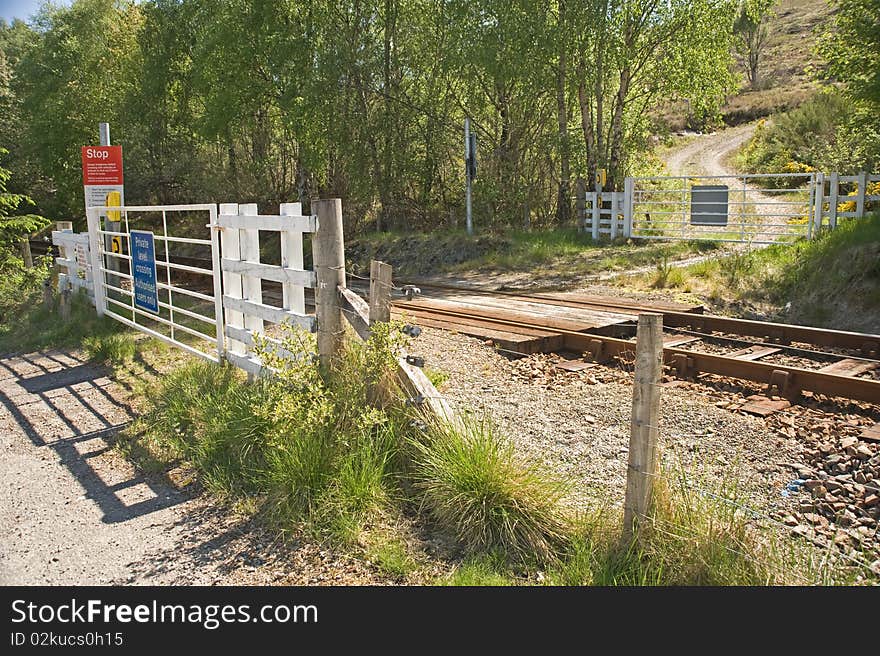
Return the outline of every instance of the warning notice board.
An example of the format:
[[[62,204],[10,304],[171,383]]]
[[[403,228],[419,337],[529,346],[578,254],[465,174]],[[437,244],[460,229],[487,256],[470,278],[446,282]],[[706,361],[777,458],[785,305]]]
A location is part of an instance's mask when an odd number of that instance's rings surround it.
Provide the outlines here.
[[[82,146],[82,161],[83,179],[86,207],[103,206],[119,206],[124,205],[124,187],[122,153],[122,146]],[[114,217],[109,217],[113,220],[119,220]]]

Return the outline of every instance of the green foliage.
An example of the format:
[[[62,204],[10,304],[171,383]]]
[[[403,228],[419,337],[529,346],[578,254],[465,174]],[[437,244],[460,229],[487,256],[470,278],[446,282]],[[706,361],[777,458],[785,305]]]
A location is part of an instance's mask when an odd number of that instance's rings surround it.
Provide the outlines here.
[[[734,26],[734,38],[733,43],[736,54],[747,75],[750,85],[754,88],[758,86],[759,78],[759,67],[768,40],[769,30],[767,21],[772,14],[775,0],[741,0]]]
[[[463,562],[449,575],[441,579],[437,582],[443,585],[472,587],[477,586],[509,586],[514,585],[515,581],[504,558],[494,553],[490,553],[468,558]]]
[[[43,211],[71,218],[82,216],[79,146],[94,142],[97,122],[110,121],[114,139],[124,147],[129,202],[189,202],[226,195],[266,203],[328,195],[345,198],[349,234],[368,229],[436,229],[463,215],[461,125],[469,115],[479,140],[479,169],[474,198],[478,226],[519,226],[526,211],[537,227],[555,222],[563,158],[569,159],[565,177],[590,176],[598,165],[609,169],[618,188],[633,156],[646,147],[649,107],[671,98],[687,98],[697,121],[712,117],[733,80],[728,71],[733,2],[706,0],[548,3],[531,0],[467,2],[415,0],[222,2],[218,0],[75,0],[67,7],[45,6],[30,25],[0,26],[0,88],[8,90],[9,121],[0,120],[0,142],[22,144],[13,152],[21,188],[35,198]]]
[[[848,111],[848,102],[840,93],[830,90],[818,94],[795,109],[776,116],[771,123],[760,121],[752,138],[739,154],[738,163],[744,170],[755,173],[804,172],[828,169],[844,163],[833,161],[842,119]],[[852,170],[853,163],[836,170],[846,172]]]
[[[127,332],[116,332],[103,335],[87,335],[83,340],[83,346],[90,360],[102,363],[113,364],[119,364],[133,359],[138,351],[134,336]]]
[[[875,214],[860,220],[841,220],[835,230],[822,232],[816,239],[740,251],[724,257],[710,259],[682,268],[680,279],[666,282],[669,287],[684,288],[706,296],[721,308],[727,305],[738,313],[756,308],[765,316],[775,320],[864,332],[876,333],[880,328],[880,275],[877,263],[880,259],[880,215]],[[643,281],[648,286],[655,284],[655,277]]]
[[[518,560],[549,560],[559,554],[566,541],[567,526],[559,505],[567,487],[535,466],[521,463],[514,453],[512,445],[501,438],[491,423],[468,420],[460,430],[442,422],[433,425],[428,435],[410,440],[413,465],[412,475],[417,488],[423,494],[423,503],[432,517],[441,527],[457,536],[468,552],[502,551],[506,556]]]
[[[11,172],[0,165],[0,257],[5,261],[0,266],[5,266],[10,257],[8,250],[13,246],[33,233],[41,230],[50,225],[50,221],[44,217],[34,214],[26,214],[12,215],[23,205],[33,205],[33,201],[26,195],[7,192],[7,183],[11,176]],[[8,154],[7,150],[0,148],[0,157]]]

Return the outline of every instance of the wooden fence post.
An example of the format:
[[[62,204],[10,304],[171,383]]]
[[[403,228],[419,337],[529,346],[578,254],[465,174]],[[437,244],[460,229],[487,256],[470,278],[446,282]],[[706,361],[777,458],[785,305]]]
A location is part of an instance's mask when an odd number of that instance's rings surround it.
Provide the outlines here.
[[[654,313],[641,313],[638,318],[635,371],[626,491],[624,507],[623,543],[628,544],[639,529],[638,522],[648,514],[652,498],[654,480],[659,470],[658,433],[659,407],[659,386],[662,369],[663,348],[662,315]]]
[[[325,370],[329,369],[333,360],[343,349],[344,330],[342,312],[337,288],[345,285],[343,220],[341,199],[316,199],[311,202],[312,211],[318,218],[318,228],[313,241],[313,255],[317,281],[315,296],[317,328],[317,342],[320,366]]]
[[[369,307],[369,321],[371,326],[374,322],[390,322],[390,316],[392,277],[392,266],[380,261],[372,260],[370,274]]]
[[[242,259],[241,254],[240,233],[238,229],[227,228],[221,230],[220,235],[222,258],[237,261]],[[242,275],[223,270],[223,294],[236,299],[244,299]],[[245,329],[245,318],[243,312],[227,309],[223,313],[226,325],[241,329]],[[230,353],[242,356],[246,354],[247,348],[244,343],[230,338],[227,342],[227,349]],[[219,207],[219,215],[239,215],[239,205],[235,203],[222,203]]]
[[[623,231],[624,235],[627,239],[631,238],[632,233],[634,194],[634,177],[627,177],[625,180],[623,203],[624,225]]]
[[[833,172],[830,176],[830,187],[829,191],[830,195],[829,206],[829,228],[833,230],[836,228],[837,222],[837,213],[839,190],[839,173]]]
[[[22,257],[24,263],[24,267],[28,269],[33,268],[33,259],[29,240],[27,237],[20,241],[20,249]]]
[[[304,269],[303,246],[303,233],[296,231],[288,230],[280,233],[281,261],[282,267],[300,270]],[[301,314],[305,314],[305,306],[304,287],[290,283],[284,283],[282,287],[283,295],[283,308]],[[281,203],[280,208],[280,214],[286,216],[302,216],[302,205],[298,202],[294,203]]]
[[[864,218],[865,210],[865,197],[867,192],[868,178],[868,172],[862,171],[858,174],[857,185],[856,214],[856,218]]]
[[[824,173],[819,172],[817,175],[816,187],[817,191],[817,201],[815,206],[814,225],[813,234],[818,236],[821,232],[822,228],[824,213],[825,191],[825,178]]]

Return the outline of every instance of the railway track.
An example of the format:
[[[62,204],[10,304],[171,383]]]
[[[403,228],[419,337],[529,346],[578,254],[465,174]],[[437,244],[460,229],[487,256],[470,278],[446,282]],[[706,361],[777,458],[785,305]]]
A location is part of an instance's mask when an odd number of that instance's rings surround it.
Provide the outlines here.
[[[631,316],[630,320],[584,331],[570,330],[558,325],[550,326],[541,317],[512,319],[509,313],[470,302],[454,308],[432,305],[428,311],[416,301],[395,301],[394,306],[399,312],[431,313],[436,327],[446,318],[453,325],[461,326],[463,321],[477,320],[491,330],[503,331],[512,329],[549,330],[561,336],[561,346],[547,350],[575,352],[598,362],[631,358],[634,354],[635,320],[638,313],[648,311],[662,313],[664,326],[664,362],[680,377],[693,378],[706,373],[759,382],[781,396],[795,397],[804,391],[880,404],[880,336],[791,325],[738,319],[694,312],[682,312],[671,308],[621,299],[553,294],[522,294],[514,292],[490,292],[455,286],[430,284],[420,286],[427,299],[435,292],[466,292],[468,296],[502,297],[514,301],[539,301],[554,306],[587,309]]]
[[[647,303],[615,297],[485,290],[471,287],[413,281],[423,293],[415,300],[394,299],[392,306],[393,314],[425,326],[446,329],[494,341],[503,350],[524,355],[536,352],[571,353],[595,362],[626,361],[634,356],[636,320],[639,312],[658,312],[664,317],[664,362],[678,377],[693,379],[704,373],[746,380],[766,385],[769,391],[792,399],[804,391],[880,404],[880,335],[876,335],[733,318],[703,313],[700,307],[685,308],[672,303]],[[281,306],[281,287],[264,281],[264,298],[267,303]],[[174,255],[175,263],[211,268],[209,259]],[[31,248],[36,255],[47,250],[48,243],[34,241]],[[196,289],[210,282],[195,275],[189,283]],[[366,296],[366,286],[353,281],[351,287]]]

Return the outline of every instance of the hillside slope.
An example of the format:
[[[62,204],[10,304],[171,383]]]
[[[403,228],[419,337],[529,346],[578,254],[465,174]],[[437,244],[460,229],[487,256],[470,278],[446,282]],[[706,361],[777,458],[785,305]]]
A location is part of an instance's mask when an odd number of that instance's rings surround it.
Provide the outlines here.
[[[722,111],[723,121],[729,125],[734,125],[795,107],[815,93],[815,87],[808,69],[822,65],[820,58],[814,52],[818,32],[826,28],[835,12],[827,0],[782,0],[775,6],[775,14],[769,21],[770,32],[762,64],[759,69],[760,78],[758,90],[745,89],[729,99]]]
[[[768,320],[869,333],[880,334],[880,213],[862,220],[852,220],[814,240],[798,242],[792,245],[775,245],[753,251],[735,253],[727,257],[710,259],[687,267],[621,279],[621,285],[638,289],[663,288],[688,293],[693,301],[705,303],[709,311],[752,319]]]

